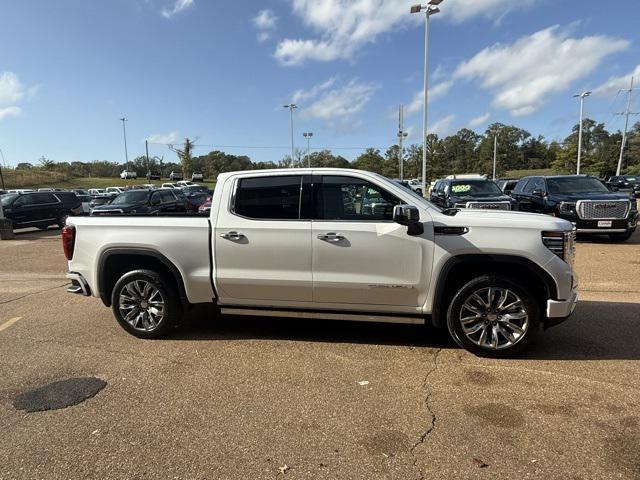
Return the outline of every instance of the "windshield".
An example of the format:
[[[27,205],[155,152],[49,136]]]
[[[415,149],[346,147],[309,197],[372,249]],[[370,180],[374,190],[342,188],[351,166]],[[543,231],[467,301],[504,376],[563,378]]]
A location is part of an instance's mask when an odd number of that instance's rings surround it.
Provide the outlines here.
[[[131,191],[125,192],[117,196],[111,203],[112,205],[125,204],[133,204],[146,203],[149,196],[150,192],[145,190],[139,190],[135,191]]]
[[[9,194],[5,194],[0,196],[0,202],[2,206],[7,206],[13,203],[13,201],[20,195],[13,193]]]
[[[548,191],[552,194],[563,194],[586,193],[607,193],[610,191],[600,181],[594,178],[584,177],[561,177],[557,178],[547,178]]]
[[[636,182],[638,181],[638,177],[632,176],[626,176],[624,177],[625,181],[630,182]]]
[[[461,197],[472,196],[488,196],[503,195],[503,193],[495,183],[490,181],[461,181],[457,182],[452,182],[451,187],[451,195]]]

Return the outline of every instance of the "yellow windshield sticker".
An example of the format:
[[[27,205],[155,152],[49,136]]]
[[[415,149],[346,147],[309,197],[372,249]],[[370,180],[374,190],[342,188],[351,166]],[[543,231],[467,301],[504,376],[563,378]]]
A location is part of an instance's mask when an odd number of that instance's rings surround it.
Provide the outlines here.
[[[452,185],[451,189],[453,193],[460,193],[467,192],[471,190],[471,185],[467,184],[459,184],[457,185]]]

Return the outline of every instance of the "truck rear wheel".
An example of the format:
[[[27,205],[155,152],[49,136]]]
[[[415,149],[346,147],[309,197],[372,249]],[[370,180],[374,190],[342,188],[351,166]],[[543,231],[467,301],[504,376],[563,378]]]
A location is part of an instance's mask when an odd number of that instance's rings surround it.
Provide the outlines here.
[[[170,281],[164,276],[150,270],[133,270],[125,274],[116,282],[112,292],[112,309],[117,321],[126,331],[139,338],[158,338],[166,335],[172,331],[179,321],[182,311],[180,302]]]
[[[533,342],[540,329],[541,315],[537,300],[527,287],[516,280],[505,277],[485,275],[473,279],[461,287],[452,300],[447,313],[447,324],[449,332],[453,338],[460,346],[477,355],[498,358],[511,357],[523,351]]]

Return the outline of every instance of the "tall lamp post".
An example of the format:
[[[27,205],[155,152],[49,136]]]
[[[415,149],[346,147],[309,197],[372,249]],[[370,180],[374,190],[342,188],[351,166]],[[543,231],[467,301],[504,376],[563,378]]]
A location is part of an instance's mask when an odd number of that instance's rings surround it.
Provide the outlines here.
[[[123,129],[124,145],[125,152],[126,170],[128,171],[129,168],[128,161],[127,143],[126,136],[126,131],[125,122],[128,120],[124,117],[120,118],[122,122]]]
[[[585,91],[581,93],[573,96],[580,98],[580,110],[578,144],[577,164],[576,171],[577,176],[580,174],[581,158],[582,142],[583,120],[583,110],[584,98],[588,96],[593,92],[590,91]]]
[[[427,194],[426,183],[426,170],[427,128],[428,74],[429,30],[429,17],[441,11],[437,6],[444,0],[430,0],[426,5],[416,4],[409,9],[411,14],[425,12],[424,54],[424,77],[423,112],[423,141],[422,164],[422,192],[423,196]]]
[[[305,137],[307,141],[307,165],[309,169],[311,167],[310,162],[310,139],[313,135],[313,132],[303,132],[303,137]]]
[[[282,107],[287,108],[290,110],[290,119],[291,141],[291,159],[293,165],[294,159],[294,139],[293,118],[293,110],[297,108],[297,105],[293,103],[289,103],[291,104],[285,105]]]
[[[404,131],[403,124],[403,106],[402,103],[399,107],[399,127],[397,135],[398,139],[399,147],[399,177],[400,181],[404,181],[404,174],[403,170],[404,162],[403,156],[404,150],[403,145],[403,141],[408,135],[408,133]]]

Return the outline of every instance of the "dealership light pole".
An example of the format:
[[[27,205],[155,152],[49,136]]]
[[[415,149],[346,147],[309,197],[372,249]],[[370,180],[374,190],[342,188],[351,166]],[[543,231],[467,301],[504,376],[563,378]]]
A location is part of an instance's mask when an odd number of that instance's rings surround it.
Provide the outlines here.
[[[423,120],[423,141],[422,164],[422,193],[426,196],[426,165],[427,133],[427,115],[428,107],[427,103],[428,97],[428,74],[429,20],[430,16],[441,11],[437,6],[444,0],[431,0],[425,5],[418,4],[411,7],[410,13],[418,13],[425,12],[424,54],[424,67]]]
[[[124,117],[120,118],[122,122],[123,130],[124,144],[125,154],[126,167],[127,172],[129,168],[128,159],[127,144],[126,135],[126,131],[125,122],[128,120]]]
[[[311,167],[310,160],[310,139],[313,135],[313,132],[304,132],[302,137],[305,137],[307,141],[307,165],[309,169]]]
[[[298,108],[296,104],[292,103],[289,104],[282,107],[287,108],[290,110],[290,119],[291,141],[291,160],[293,166],[294,158],[294,138],[293,117],[293,110],[297,108]]]
[[[577,163],[576,174],[578,175],[580,174],[581,158],[582,143],[583,119],[583,110],[584,98],[588,96],[593,92],[589,91],[584,91],[584,92],[574,95],[574,98],[580,97],[580,112],[579,125],[578,146]]]

